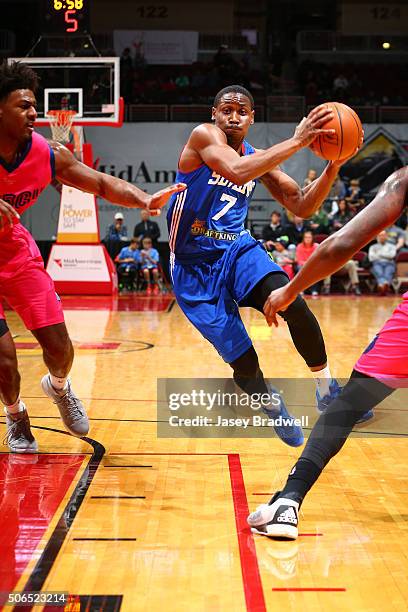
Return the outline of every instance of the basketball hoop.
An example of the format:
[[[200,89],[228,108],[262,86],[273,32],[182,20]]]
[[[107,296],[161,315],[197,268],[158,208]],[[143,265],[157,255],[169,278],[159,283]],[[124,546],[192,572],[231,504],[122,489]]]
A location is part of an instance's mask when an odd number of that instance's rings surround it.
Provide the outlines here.
[[[50,126],[52,133],[53,139],[59,142],[64,143],[68,143],[70,140],[70,133],[75,115],[77,114],[76,111],[61,109],[57,110],[50,110],[47,114],[50,120]]]

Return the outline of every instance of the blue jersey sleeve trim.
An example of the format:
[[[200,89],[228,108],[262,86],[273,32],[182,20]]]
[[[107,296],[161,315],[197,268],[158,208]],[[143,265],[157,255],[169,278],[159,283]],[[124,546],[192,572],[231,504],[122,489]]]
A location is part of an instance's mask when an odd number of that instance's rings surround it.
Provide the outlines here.
[[[54,181],[55,178],[55,155],[53,150],[51,147],[51,145],[49,145],[50,153],[50,162],[51,172],[51,176]]]

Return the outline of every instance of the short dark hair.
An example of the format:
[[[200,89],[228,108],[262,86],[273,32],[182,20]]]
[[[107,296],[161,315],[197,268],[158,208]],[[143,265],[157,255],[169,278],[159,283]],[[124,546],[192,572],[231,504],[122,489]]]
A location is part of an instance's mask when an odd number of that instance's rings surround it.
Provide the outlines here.
[[[12,92],[19,89],[28,89],[36,93],[39,84],[39,80],[37,75],[28,65],[21,62],[8,62],[7,60],[3,60],[0,64],[0,100],[4,100]]]
[[[281,216],[281,212],[277,210],[273,210],[272,209],[271,216],[274,215],[274,214],[279,216],[280,218]]]
[[[251,108],[252,110],[254,107],[254,100],[252,94],[245,88],[240,85],[231,85],[226,87],[225,87],[218,92],[215,96],[213,106],[217,107],[221,100],[224,95],[228,93],[239,93],[246,96],[250,100]]]

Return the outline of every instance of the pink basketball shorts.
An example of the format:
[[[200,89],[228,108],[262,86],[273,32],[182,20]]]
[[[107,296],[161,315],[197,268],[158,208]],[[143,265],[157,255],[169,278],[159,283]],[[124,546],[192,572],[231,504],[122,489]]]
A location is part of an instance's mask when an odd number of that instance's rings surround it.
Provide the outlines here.
[[[395,388],[408,387],[408,293],[403,294],[403,300],[398,306],[380,331],[361,356],[355,365],[355,369],[362,373],[379,380],[390,387]]]
[[[7,244],[7,253],[13,255],[6,261],[0,261],[0,319],[6,319],[1,302],[3,297],[11,308],[20,316],[29,331],[64,322],[64,317],[60,299],[56,293],[53,281],[44,268],[43,262],[37,246],[31,236],[24,235],[24,240],[20,241],[18,252],[12,253],[13,244]]]

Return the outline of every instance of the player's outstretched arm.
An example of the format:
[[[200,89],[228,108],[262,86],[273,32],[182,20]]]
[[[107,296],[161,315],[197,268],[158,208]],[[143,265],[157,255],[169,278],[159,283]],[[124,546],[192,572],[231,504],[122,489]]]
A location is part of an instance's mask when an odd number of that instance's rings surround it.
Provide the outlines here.
[[[146,208],[153,214],[157,214],[173,194],[185,189],[186,185],[181,183],[173,185],[159,191],[152,195],[147,194],[135,186],[123,180],[97,171],[78,161],[65,146],[53,141],[49,141],[55,155],[56,178],[62,183],[99,196],[113,203],[132,208]]]
[[[194,129],[187,144],[184,156],[190,151],[194,154],[214,171],[238,185],[243,185],[249,181],[262,176],[304,147],[309,145],[319,134],[328,133],[332,134],[334,130],[321,128],[324,124],[332,118],[332,111],[323,105],[311,111],[307,118],[303,119],[296,129],[293,137],[271,147],[263,151],[259,151],[252,155],[241,156],[227,144],[227,138],[223,131],[217,127],[209,124],[203,124]]]
[[[349,157],[342,160],[329,162],[320,177],[308,185],[302,188],[290,177],[279,168],[274,169],[261,177],[261,181],[274,198],[280,202],[283,206],[299,217],[306,218],[312,216],[320,207],[324,202],[328,196],[331,188],[341,166],[345,163],[358,152],[358,147],[355,152]],[[363,136],[361,137],[360,147],[363,141]]]
[[[358,251],[377,236],[379,232],[393,224],[399,217],[408,202],[408,165],[392,174],[385,182],[372,202],[337,232],[322,242],[291,282],[278,290],[272,292],[265,302],[264,313],[269,324],[277,325],[276,313],[286,309],[295,299],[300,292],[341,268]]]

